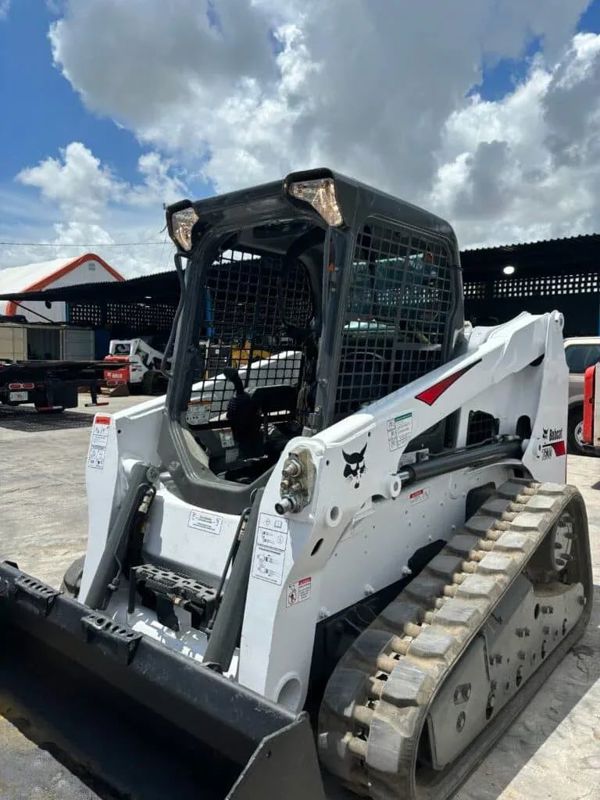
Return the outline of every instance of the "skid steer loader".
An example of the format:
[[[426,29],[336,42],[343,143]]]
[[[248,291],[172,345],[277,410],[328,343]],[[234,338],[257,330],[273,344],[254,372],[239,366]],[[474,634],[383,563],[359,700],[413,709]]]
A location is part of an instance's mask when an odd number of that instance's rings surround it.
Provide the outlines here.
[[[448,799],[581,635],[590,615],[592,588],[586,512],[580,493],[566,484],[567,376],[560,313],[526,314],[495,328],[473,328],[465,321],[458,247],[451,226],[431,214],[331,171],[323,169],[291,174],[282,181],[166,209],[182,291],[171,340],[173,359],[167,395],[94,421],[87,463],[89,540],[81,575],[71,569],[63,591],[53,590],[6,561],[0,568],[0,697],[44,742],[85,772],[95,772],[124,795],[124,784],[107,772],[138,771],[130,797],[312,798],[364,796],[379,800]],[[206,341],[229,353],[242,341],[248,353],[206,379]],[[28,671],[34,672],[29,693],[21,691]],[[190,794],[173,787],[184,779]],[[140,790],[142,773],[152,785]]]

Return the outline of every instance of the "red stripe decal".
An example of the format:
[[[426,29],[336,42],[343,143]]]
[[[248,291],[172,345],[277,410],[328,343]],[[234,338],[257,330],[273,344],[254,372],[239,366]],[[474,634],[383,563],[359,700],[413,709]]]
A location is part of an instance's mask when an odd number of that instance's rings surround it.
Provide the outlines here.
[[[556,456],[564,456],[566,453],[565,440],[554,442],[550,445],[554,451]]]
[[[109,425],[111,422],[111,417],[109,416],[99,416],[97,415],[94,420],[95,424],[100,425]]]
[[[416,394],[416,399],[421,401],[430,406],[434,404],[439,397],[452,385],[461,377],[481,361],[477,361],[470,365],[440,381],[417,395]]]

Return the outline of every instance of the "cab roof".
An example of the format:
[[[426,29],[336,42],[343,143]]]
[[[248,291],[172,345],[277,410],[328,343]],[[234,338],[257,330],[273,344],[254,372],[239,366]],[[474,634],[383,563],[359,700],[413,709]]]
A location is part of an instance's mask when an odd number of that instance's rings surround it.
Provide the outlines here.
[[[327,168],[320,168],[306,171],[291,172],[283,179],[199,200],[191,203],[200,219],[209,224],[241,224],[244,219],[254,218],[257,222],[291,215],[290,211],[295,208],[297,213],[319,217],[307,204],[292,197],[287,190],[291,183],[329,178],[334,181],[338,204],[346,227],[361,227],[367,217],[377,216],[404,223],[412,227],[444,237],[457,249],[456,235],[449,223],[428,211]],[[182,207],[181,202],[167,208],[168,215]]]

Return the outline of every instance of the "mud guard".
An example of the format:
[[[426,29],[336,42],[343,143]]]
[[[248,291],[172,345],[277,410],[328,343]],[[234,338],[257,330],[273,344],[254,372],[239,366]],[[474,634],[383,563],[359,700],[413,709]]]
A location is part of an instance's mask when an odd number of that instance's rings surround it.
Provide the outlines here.
[[[291,800],[325,800],[313,735],[307,714],[295,715],[229,679],[108,618],[21,572],[14,564],[0,563],[0,634],[3,644],[0,656],[0,711],[29,737],[48,750],[102,795],[103,788],[134,798],[153,800],[170,796],[224,800],[254,800],[281,797]]]

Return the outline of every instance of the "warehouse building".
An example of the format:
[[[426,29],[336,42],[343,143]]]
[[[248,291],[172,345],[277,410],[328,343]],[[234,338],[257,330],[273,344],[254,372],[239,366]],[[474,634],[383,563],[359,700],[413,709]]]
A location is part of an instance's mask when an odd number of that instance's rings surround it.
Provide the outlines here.
[[[461,255],[465,292],[465,315],[473,324],[491,325],[510,320],[523,311],[537,314],[557,309],[565,315],[565,336],[587,336],[600,334],[600,234],[462,251]],[[104,338],[98,340],[98,355],[103,355],[109,338],[126,338],[143,335],[167,337],[179,298],[179,283],[175,271],[168,271],[120,282],[106,283],[101,287],[90,285],[90,281],[82,281],[85,285],[30,290],[27,296],[15,295],[16,301],[30,307],[47,297],[46,304],[61,304],[66,321],[73,325],[92,327]],[[0,297],[10,292],[0,289]]]
[[[75,285],[124,281],[123,276],[101,258],[93,253],[85,253],[74,258],[53,260],[0,269],[0,295],[48,291]],[[22,317],[31,322],[68,322],[68,310],[65,302],[61,300],[40,299],[30,300],[24,298],[19,300],[0,300],[0,315],[10,317]]]
[[[565,318],[564,336],[590,336],[600,334],[600,233],[538,242],[468,250],[461,253],[465,290],[465,316],[475,324],[491,325],[506,321],[525,311],[537,314],[557,309],[563,313]]]

